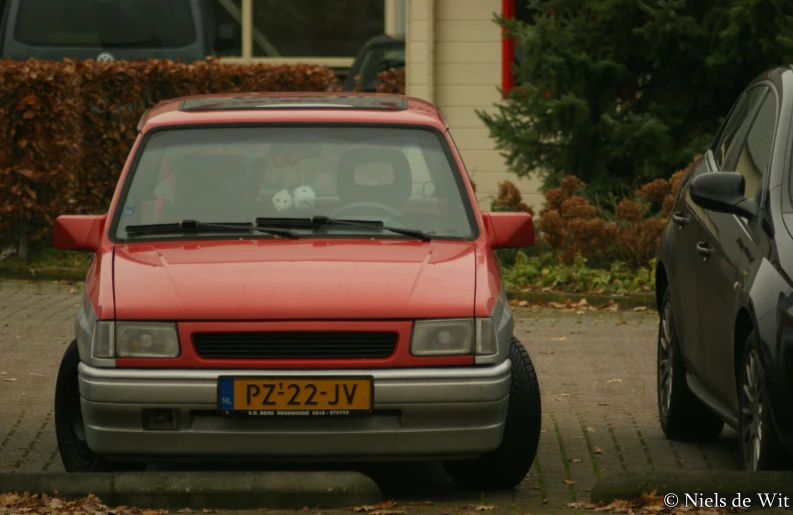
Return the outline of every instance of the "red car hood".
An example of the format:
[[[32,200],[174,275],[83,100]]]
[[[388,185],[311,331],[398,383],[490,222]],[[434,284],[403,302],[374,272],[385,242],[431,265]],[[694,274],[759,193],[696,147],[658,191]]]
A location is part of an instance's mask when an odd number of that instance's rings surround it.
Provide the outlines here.
[[[474,314],[475,252],[472,242],[419,242],[395,240],[360,240],[348,241],[241,240],[237,241],[169,242],[124,244],[116,246],[114,260],[114,284],[116,316],[120,320],[217,320],[382,319],[468,317]]]

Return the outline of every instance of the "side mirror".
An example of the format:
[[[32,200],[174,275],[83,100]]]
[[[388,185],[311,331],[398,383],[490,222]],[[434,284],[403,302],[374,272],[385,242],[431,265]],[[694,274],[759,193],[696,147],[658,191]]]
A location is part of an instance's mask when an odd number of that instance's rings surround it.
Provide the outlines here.
[[[531,215],[527,213],[515,212],[491,212],[489,213],[483,213],[483,217],[493,249],[520,248],[533,246],[535,241],[534,223]]]
[[[107,215],[64,215],[57,218],[54,226],[53,235],[53,245],[56,249],[65,250],[74,250],[94,252],[99,248],[101,242],[101,238]]]
[[[692,180],[689,191],[692,199],[698,206],[711,211],[733,214],[749,219],[757,215],[757,207],[752,199],[748,199],[744,196],[745,188],[745,178],[737,172],[711,172],[699,176]]]
[[[229,22],[218,25],[217,30],[216,39],[214,45],[214,50],[217,52],[228,52],[238,47],[241,43],[241,30],[236,24]]]

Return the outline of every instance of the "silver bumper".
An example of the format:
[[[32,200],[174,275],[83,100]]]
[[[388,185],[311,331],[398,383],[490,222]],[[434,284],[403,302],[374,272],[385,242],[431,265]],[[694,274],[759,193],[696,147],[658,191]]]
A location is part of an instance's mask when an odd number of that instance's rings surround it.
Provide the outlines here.
[[[88,446],[94,451],[113,457],[133,457],[153,459],[261,459],[350,460],[399,458],[470,457],[492,450],[500,445],[507,411],[511,363],[507,360],[494,366],[413,369],[296,371],[292,370],[153,370],[95,368],[82,363],[79,367],[79,385]],[[229,417],[218,414],[217,377],[237,374],[247,377],[268,376],[366,376],[374,378],[374,411],[371,415],[344,417]],[[143,412],[147,409],[174,409],[177,414],[177,428],[170,430],[145,429]]]

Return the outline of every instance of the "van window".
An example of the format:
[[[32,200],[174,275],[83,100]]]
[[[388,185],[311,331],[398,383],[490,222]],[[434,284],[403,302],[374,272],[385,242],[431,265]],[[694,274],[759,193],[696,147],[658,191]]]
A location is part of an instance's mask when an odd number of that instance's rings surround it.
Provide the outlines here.
[[[57,0],[20,0],[14,39],[22,43],[35,46],[74,46],[163,48],[187,46],[195,42],[196,34],[189,0]]]

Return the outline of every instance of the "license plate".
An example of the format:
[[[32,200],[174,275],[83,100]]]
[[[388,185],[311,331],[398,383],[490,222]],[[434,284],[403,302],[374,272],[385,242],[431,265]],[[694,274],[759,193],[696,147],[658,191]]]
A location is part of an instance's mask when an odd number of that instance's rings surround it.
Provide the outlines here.
[[[373,401],[373,382],[371,378],[220,378],[218,386],[219,394],[219,409],[226,414],[239,414],[261,416],[339,416],[372,411]]]

